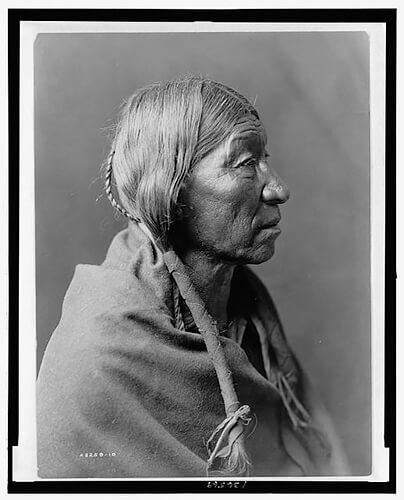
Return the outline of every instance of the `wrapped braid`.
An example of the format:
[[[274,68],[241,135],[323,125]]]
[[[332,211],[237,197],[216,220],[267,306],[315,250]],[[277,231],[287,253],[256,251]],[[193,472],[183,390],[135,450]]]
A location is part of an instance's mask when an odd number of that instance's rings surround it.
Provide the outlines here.
[[[170,249],[164,253],[164,260],[173,278],[174,326],[182,331],[186,330],[181,309],[181,296],[185,301],[203,338],[217,375],[226,411],[226,418],[213,432],[207,443],[208,458],[207,463],[207,475],[215,475],[248,476],[252,465],[245,449],[244,438],[244,432],[252,419],[252,413],[249,405],[242,405],[238,400],[231,374],[220,341],[217,326],[206,310],[204,305],[197,295],[182,263],[174,251]],[[282,399],[285,408],[294,428],[307,427],[310,421],[310,416],[296,397],[293,390],[288,382],[288,378],[294,381],[295,370],[285,374],[282,369],[276,373],[268,368],[267,376],[271,381],[275,376],[274,385]],[[116,201],[112,192],[113,159],[115,151],[112,149],[106,162],[105,183],[105,191],[113,207],[130,220],[137,222],[146,233],[153,239],[151,234],[141,221],[133,216]],[[262,324],[255,324],[260,335],[264,335]],[[278,343],[284,341],[277,338]]]
[[[174,251],[168,251],[163,254],[165,263],[190,311],[206,345],[207,351],[215,369],[226,411],[226,418],[214,431],[208,442],[207,476],[214,471],[224,475],[245,476],[249,475],[251,464],[244,445],[244,430],[251,420],[249,405],[241,405],[237,398],[232,375],[225,357],[223,348],[220,342],[219,332],[216,324],[207,311],[202,301],[197,294],[186,272],[184,265]],[[220,431],[220,433],[216,446],[211,445],[213,440]],[[219,461],[219,469],[214,470],[216,461]]]
[[[104,188],[111,205],[123,215],[129,219],[133,221],[140,222],[139,220],[133,216],[117,202],[112,192],[112,185],[113,165],[113,161],[115,150],[112,148],[110,153],[106,161],[105,173],[104,180]]]

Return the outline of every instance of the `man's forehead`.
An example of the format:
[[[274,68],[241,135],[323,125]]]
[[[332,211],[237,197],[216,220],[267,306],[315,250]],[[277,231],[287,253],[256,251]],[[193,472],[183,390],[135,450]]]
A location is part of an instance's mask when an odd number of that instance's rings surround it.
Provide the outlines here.
[[[258,141],[261,143],[266,144],[267,138],[265,129],[260,120],[253,115],[247,115],[239,119],[232,132],[229,142],[229,146],[233,145],[231,144],[247,141],[251,141],[255,142]]]

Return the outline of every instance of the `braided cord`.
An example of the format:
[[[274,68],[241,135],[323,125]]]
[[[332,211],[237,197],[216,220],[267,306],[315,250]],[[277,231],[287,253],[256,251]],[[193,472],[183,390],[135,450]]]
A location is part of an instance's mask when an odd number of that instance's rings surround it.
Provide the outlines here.
[[[105,191],[112,206],[127,218],[140,224],[141,227],[152,240],[154,240],[149,230],[141,223],[140,219],[134,217],[124,208],[117,202],[112,192],[113,161],[115,150],[112,148],[106,162],[106,168],[104,182]],[[180,295],[178,287],[174,281],[174,305],[175,327],[185,332],[185,327],[182,314],[181,312]]]
[[[113,161],[115,150],[111,148],[111,151],[107,159],[106,166],[106,170],[104,179],[104,183],[105,191],[110,202],[113,207],[117,210],[123,215],[133,221],[140,222],[140,220],[132,215],[124,208],[117,202],[112,192],[112,185],[113,165]]]

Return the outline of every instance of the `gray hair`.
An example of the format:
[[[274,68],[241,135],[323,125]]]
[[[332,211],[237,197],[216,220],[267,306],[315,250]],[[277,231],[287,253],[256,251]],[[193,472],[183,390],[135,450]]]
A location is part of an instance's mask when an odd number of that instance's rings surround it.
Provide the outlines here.
[[[234,127],[240,118],[247,114],[252,114],[258,119],[258,113],[249,101],[235,90],[222,84],[205,78],[195,77],[187,77],[150,85],[135,92],[124,105],[115,132],[106,172],[106,191],[113,205],[131,219],[140,221],[149,229],[155,240],[162,248],[169,248],[168,234],[170,226],[174,220],[180,191],[185,179],[190,175],[194,166],[223,142],[231,136]],[[111,190],[113,172],[121,205],[114,198]]]

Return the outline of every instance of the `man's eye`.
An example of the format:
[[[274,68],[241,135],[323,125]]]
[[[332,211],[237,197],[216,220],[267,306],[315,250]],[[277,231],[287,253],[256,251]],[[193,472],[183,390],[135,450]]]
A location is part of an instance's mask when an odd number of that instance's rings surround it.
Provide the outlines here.
[[[259,161],[255,158],[249,158],[249,159],[244,161],[239,164],[240,167],[253,167],[253,168],[257,166],[258,162]]]

